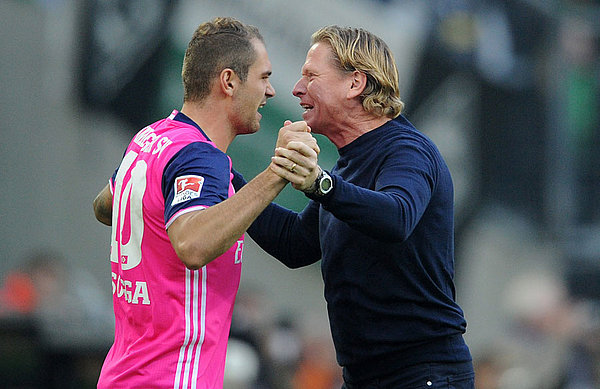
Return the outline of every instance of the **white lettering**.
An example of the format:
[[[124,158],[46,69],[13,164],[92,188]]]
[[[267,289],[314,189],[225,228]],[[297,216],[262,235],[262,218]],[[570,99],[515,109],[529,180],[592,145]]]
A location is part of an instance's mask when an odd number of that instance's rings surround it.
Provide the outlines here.
[[[158,140],[159,137],[154,133],[152,132],[153,133],[149,133],[147,137],[144,141],[143,148],[142,146],[141,152],[150,152],[154,143]]]
[[[173,143],[168,137],[161,137],[159,141],[157,142],[156,146],[152,152],[152,154],[157,154],[158,152],[158,157],[156,158],[160,158],[160,156],[163,150],[167,148],[169,145]]]
[[[126,301],[130,303],[131,301],[131,285],[132,285],[131,281],[125,280],[121,278],[120,277],[119,281],[117,293],[117,297],[124,297]]]
[[[146,282],[138,281],[137,280],[135,290],[132,301],[133,299],[133,304],[139,304],[139,300],[141,297],[142,301],[142,305],[149,305],[150,303]]]
[[[145,142],[145,141],[153,130],[149,125],[142,130],[135,136],[134,141],[137,144],[141,147],[143,147]]]
[[[112,271],[112,285],[113,295],[116,293],[117,298],[123,298],[127,303],[134,304],[140,304],[140,298],[142,305],[150,305],[149,293],[148,292],[147,283],[143,281],[135,281],[135,289],[132,296],[132,281],[123,279],[123,278]]]
[[[237,264],[238,264],[242,262],[243,246],[244,240],[238,240],[237,243],[237,245],[235,253],[235,259],[234,263]]]
[[[151,152],[153,155],[158,154],[159,158],[162,152],[162,151],[166,149],[169,145],[173,143],[168,137],[162,136],[158,136],[150,126],[147,126],[136,135],[134,139],[134,142],[141,147],[141,152]]]

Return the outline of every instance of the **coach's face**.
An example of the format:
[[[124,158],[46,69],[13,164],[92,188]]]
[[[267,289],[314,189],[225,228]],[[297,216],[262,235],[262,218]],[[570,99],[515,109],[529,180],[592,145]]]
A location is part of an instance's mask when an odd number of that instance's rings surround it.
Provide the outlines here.
[[[345,113],[344,104],[351,79],[348,73],[340,70],[336,65],[330,45],[325,42],[318,42],[311,47],[307,53],[306,60],[302,68],[302,75],[295,85],[292,94],[300,99],[300,104],[304,110],[302,116],[314,133],[318,133],[330,137],[331,132],[335,131]]]

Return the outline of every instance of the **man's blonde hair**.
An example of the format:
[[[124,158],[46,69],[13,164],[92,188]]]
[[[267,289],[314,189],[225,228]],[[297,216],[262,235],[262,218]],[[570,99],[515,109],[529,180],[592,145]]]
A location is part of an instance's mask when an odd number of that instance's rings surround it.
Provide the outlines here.
[[[356,70],[365,74],[367,78],[367,84],[361,96],[364,109],[371,114],[381,117],[395,118],[403,111],[404,103],[400,100],[398,81],[398,71],[391,51],[385,42],[377,36],[361,28],[341,27],[334,25],[321,28],[312,35],[312,44],[326,42],[331,46],[334,57],[341,71],[351,72]]]

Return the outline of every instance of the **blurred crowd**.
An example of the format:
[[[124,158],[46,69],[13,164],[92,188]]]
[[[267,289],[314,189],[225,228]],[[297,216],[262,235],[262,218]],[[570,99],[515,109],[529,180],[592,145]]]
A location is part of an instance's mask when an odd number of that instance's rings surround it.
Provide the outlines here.
[[[487,349],[479,351],[474,358],[478,389],[589,389],[598,388],[600,384],[600,306],[597,299],[576,297],[570,293],[565,281],[556,275],[542,272],[521,274],[510,281],[504,296],[505,306],[498,309],[506,309],[510,319],[507,333],[490,344]]]
[[[6,273],[0,282],[0,388],[94,388],[105,356],[112,342],[114,320],[109,292],[96,283],[96,278],[70,263],[61,253],[53,249],[39,249],[24,258],[21,265]],[[276,311],[272,298],[264,289],[240,290],[235,308],[227,359],[224,389],[328,389],[341,387],[341,369],[337,365],[329,333],[323,330],[322,318],[298,318],[289,313]]]
[[[53,250],[41,250],[33,253],[23,261],[23,265],[5,274],[0,286],[0,388],[94,388],[103,359],[112,340],[112,308],[93,279],[80,270],[74,270],[61,254]],[[503,289],[501,298],[502,304],[497,307],[508,319],[501,335],[491,338],[485,347],[475,347],[476,389],[592,389],[600,387],[600,295],[591,283],[575,271],[560,274],[545,266],[530,271],[516,272]],[[261,287],[247,287],[240,290],[235,307],[227,358],[224,389],[339,389],[341,385],[341,370],[337,364],[330,335],[323,325],[323,317],[299,317],[275,307],[275,297]],[[592,284],[598,282],[598,278],[592,278]]]
[[[341,385],[341,370],[337,364],[330,335],[323,325],[322,318],[310,317],[297,317],[290,313],[275,309],[274,297],[265,290],[256,288],[240,289],[236,302],[226,364],[225,383],[224,388],[235,389],[339,389]]]
[[[108,349],[107,345],[113,334],[112,304],[107,295],[107,290],[98,285],[97,278],[80,267],[69,263],[61,252],[50,248],[39,248],[27,255],[18,266],[6,273],[0,283],[0,388],[70,388],[95,387],[102,361]]]

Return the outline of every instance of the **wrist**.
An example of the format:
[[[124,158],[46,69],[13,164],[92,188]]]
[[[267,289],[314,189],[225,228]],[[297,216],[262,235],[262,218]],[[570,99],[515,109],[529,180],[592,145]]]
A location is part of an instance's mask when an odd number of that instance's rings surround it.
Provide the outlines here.
[[[285,186],[288,184],[288,181],[277,174],[275,170],[272,168],[273,164],[272,162],[261,174],[264,175],[264,179],[269,183],[273,185],[280,186],[280,185]]]
[[[305,195],[312,199],[316,199],[321,198],[325,196],[330,193],[333,188],[333,180],[329,173],[325,171],[319,167],[319,173],[313,183],[310,187],[303,191]]]

